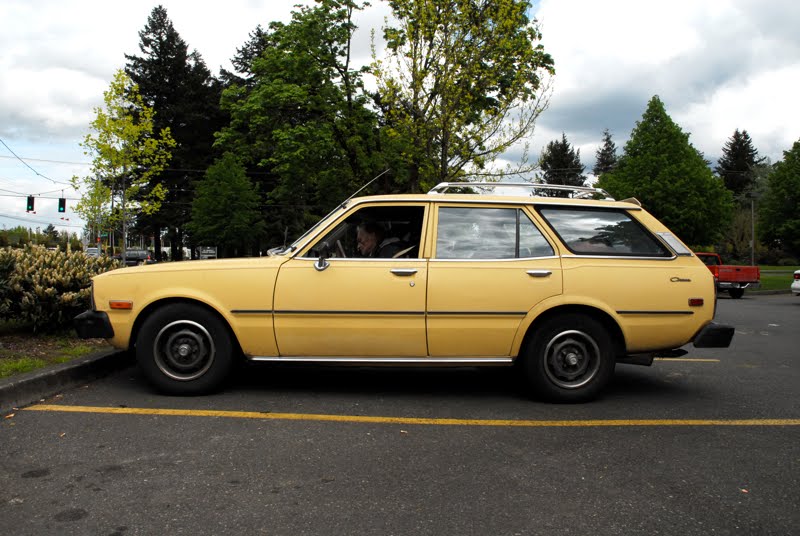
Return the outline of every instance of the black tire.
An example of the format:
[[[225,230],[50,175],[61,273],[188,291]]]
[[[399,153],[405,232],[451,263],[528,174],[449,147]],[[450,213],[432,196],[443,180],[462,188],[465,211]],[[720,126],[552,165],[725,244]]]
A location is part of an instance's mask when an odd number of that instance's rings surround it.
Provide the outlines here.
[[[738,289],[728,289],[728,292],[731,298],[736,299],[741,299],[744,293],[744,289],[736,288]]]
[[[213,313],[197,305],[176,303],[163,306],[155,311],[145,320],[136,339],[136,358],[144,374],[157,389],[167,394],[182,395],[205,394],[217,390],[228,376],[233,362],[234,348],[231,334],[222,320]]]
[[[615,357],[610,335],[602,324],[589,316],[578,314],[567,314],[548,319],[541,325],[536,328],[523,353],[523,368],[527,381],[535,396],[552,402],[571,403],[585,402],[596,398],[612,378],[615,367]]]

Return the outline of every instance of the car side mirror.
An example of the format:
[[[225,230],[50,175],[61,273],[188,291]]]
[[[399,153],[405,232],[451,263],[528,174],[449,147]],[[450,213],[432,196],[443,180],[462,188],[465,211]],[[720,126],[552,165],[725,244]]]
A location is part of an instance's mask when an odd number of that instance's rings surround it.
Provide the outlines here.
[[[331,264],[326,260],[330,255],[330,246],[327,241],[323,241],[318,248],[319,252],[319,256],[318,260],[314,264],[314,268],[318,271],[323,271],[328,268]]]

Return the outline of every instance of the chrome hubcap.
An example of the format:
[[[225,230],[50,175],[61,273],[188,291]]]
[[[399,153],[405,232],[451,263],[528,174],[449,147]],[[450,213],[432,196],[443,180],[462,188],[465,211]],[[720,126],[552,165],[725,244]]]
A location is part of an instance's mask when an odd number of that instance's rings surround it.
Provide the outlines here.
[[[198,378],[208,371],[213,363],[215,355],[215,347],[211,336],[203,326],[195,322],[187,320],[179,320],[166,325],[159,331],[154,340],[153,353],[156,365],[167,376],[178,381],[188,381]]]
[[[601,354],[598,346],[591,336],[583,332],[575,330],[570,330],[556,334],[549,342],[546,347],[544,357],[544,366],[548,379],[561,388],[570,389],[575,389],[583,386],[592,380],[598,372],[600,365]]]

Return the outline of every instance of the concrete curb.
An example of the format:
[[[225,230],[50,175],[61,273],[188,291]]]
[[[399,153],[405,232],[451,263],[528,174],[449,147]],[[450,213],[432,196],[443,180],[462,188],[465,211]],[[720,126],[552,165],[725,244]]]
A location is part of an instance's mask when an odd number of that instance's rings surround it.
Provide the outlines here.
[[[29,405],[49,396],[77,387],[132,365],[134,361],[131,355],[122,351],[110,349],[82,357],[71,361],[3,379],[0,379],[0,414],[6,414],[14,409]]]

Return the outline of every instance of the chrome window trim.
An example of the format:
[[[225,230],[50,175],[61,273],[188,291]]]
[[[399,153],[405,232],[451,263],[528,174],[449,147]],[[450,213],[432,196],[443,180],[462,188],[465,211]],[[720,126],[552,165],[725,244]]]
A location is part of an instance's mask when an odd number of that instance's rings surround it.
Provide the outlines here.
[[[428,217],[428,212],[431,207],[431,201],[424,199],[374,199],[367,197],[353,199],[354,203],[348,207],[340,205],[325,217],[318,221],[315,225],[294,241],[290,247],[294,248],[293,253],[289,258],[297,258],[306,259],[309,257],[299,257],[301,251],[309,247],[312,243],[323,235],[324,230],[331,228],[331,225],[345,213],[355,213],[360,205],[387,204],[391,204],[409,206],[418,206],[423,208],[422,230],[424,235],[425,227]],[[321,225],[327,220],[331,220],[332,224],[325,226]],[[334,215],[340,208],[342,213]],[[306,238],[305,242],[297,243],[304,238]],[[310,232],[319,227],[316,233]],[[386,258],[375,260],[388,260]],[[319,258],[315,257],[312,259],[316,260]]]

